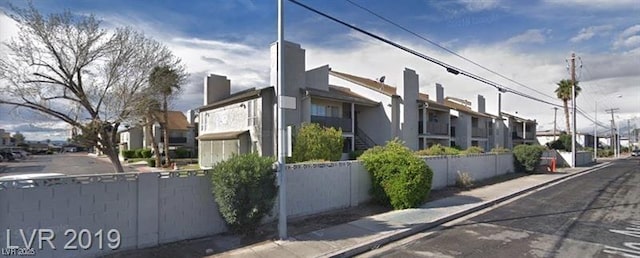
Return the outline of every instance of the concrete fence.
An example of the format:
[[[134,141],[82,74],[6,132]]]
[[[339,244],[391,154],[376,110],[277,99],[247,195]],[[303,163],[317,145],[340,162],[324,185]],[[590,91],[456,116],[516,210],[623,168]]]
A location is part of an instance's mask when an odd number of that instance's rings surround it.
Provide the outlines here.
[[[0,228],[11,231],[0,232],[0,242],[3,248],[9,239],[12,245],[24,247],[22,234],[29,240],[34,229],[49,229],[56,235],[52,241],[55,251],[46,242],[40,250],[37,237],[34,246],[38,257],[96,256],[112,252],[108,245],[107,232],[112,229],[118,230],[120,237],[119,250],[149,247],[171,242],[211,235],[227,231],[211,192],[211,184],[207,171],[181,171],[179,172],[137,173],[64,177],[45,179],[0,181]],[[287,208],[290,218],[355,206],[369,200],[370,178],[362,164],[356,160],[329,163],[287,165]],[[424,159],[434,172],[433,190],[454,184],[458,171],[469,173],[476,181],[513,172],[512,154],[488,155],[437,157],[425,157]],[[78,233],[85,228],[90,234],[84,236],[83,242],[75,242],[76,246],[83,243],[87,250],[63,250],[72,237],[64,232],[71,229]],[[97,233],[103,229],[102,249],[99,248]],[[89,235],[93,236],[91,245],[87,247]]]
[[[546,150],[543,154],[543,161],[540,163],[543,165],[548,165],[550,161],[549,158],[556,157],[556,165],[560,167],[570,167],[572,163],[572,152],[567,152],[555,150]],[[576,166],[584,166],[589,164],[593,162],[593,153],[588,151],[576,151]]]

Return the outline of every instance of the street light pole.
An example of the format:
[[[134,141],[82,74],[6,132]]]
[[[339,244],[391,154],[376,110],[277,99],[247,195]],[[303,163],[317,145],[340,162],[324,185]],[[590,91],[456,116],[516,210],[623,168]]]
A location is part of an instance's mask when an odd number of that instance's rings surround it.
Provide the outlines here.
[[[597,132],[598,127],[597,122],[597,101],[595,101],[595,115],[594,132],[594,161],[598,162],[597,161],[598,141]]]
[[[283,105],[284,87],[285,89],[284,80],[284,18],[283,16],[284,0],[278,0],[278,22],[277,65],[277,107],[277,126],[278,152],[277,150],[278,158],[277,164],[278,170],[278,178],[279,192],[278,196],[279,204],[278,226],[279,238],[284,241],[287,237],[287,219],[286,196],[286,177],[285,154],[285,144],[284,109]]]

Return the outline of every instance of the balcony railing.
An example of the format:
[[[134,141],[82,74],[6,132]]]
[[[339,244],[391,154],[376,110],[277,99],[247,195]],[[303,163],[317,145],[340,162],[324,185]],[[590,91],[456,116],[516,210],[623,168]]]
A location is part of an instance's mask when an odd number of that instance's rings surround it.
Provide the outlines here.
[[[423,125],[422,121],[419,121],[418,124],[419,132],[420,134],[435,135],[448,135],[449,128],[448,124],[443,123],[431,122],[427,122],[427,128],[426,133],[423,129]]]
[[[334,117],[318,116],[311,116],[311,121],[312,123],[316,123],[322,126],[327,127],[331,127],[342,130],[342,132],[352,132],[352,124],[351,119],[347,118]]]
[[[526,132],[524,136],[526,137],[523,137],[523,134],[520,132],[512,132],[512,139],[517,139],[530,140],[534,140],[534,133],[532,132]]]
[[[169,143],[172,144],[183,144],[187,143],[187,138],[185,137],[169,137]],[[164,142],[164,138],[162,136],[160,139],[160,142]]]
[[[486,128],[472,128],[472,137],[479,137],[486,138],[488,136]]]

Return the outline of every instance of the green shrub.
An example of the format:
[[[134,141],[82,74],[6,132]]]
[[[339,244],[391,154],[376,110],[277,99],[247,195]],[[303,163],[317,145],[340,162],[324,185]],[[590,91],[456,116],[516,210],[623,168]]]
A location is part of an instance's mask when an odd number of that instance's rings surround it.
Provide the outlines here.
[[[190,152],[188,149],[180,148],[179,148],[175,151],[177,159],[178,158],[189,158],[190,154]]]
[[[537,145],[526,145],[522,144],[517,146],[513,149],[514,161],[514,165],[517,170],[521,171],[523,170],[527,172],[533,172],[540,163],[542,155],[545,149],[543,146]]]
[[[134,150],[124,150],[122,151],[122,155],[125,159],[129,159],[136,158],[136,154],[135,156],[136,151]]]
[[[386,205],[390,205],[395,209],[400,209],[411,208],[419,206],[423,201],[429,195],[433,173],[430,168],[426,165],[425,161],[413,154],[411,150],[403,145],[399,140],[395,139],[390,141],[384,146],[377,146],[366,151],[358,159],[363,161],[364,166],[371,176],[372,184],[371,192],[375,201]]]
[[[155,167],[156,165],[156,160],[151,158],[149,158],[145,161],[147,161],[147,165],[150,167]]]
[[[462,154],[479,154],[484,153],[484,149],[480,147],[476,146],[471,146],[462,152]]]
[[[491,149],[490,153],[498,154],[509,153],[510,151],[509,149],[502,147],[496,147],[492,149]]]
[[[567,151],[571,151],[572,147],[571,145],[572,137],[572,136],[565,133],[562,133],[557,140],[548,143],[549,148],[559,150]]]
[[[257,154],[253,153],[252,154],[234,155],[229,159],[221,162],[214,166],[211,176],[213,187],[213,192],[221,214],[231,230],[237,233],[248,234],[252,234],[260,224],[263,217],[271,213],[277,193],[276,178],[276,174],[272,167],[274,160],[268,157],[261,157]]]
[[[359,158],[365,151],[366,150],[356,150],[349,153],[349,159],[351,160],[355,160]]]
[[[143,149],[138,149],[139,151],[139,158],[151,158],[152,156],[152,151],[151,149],[141,148]]]
[[[303,162],[311,160],[324,160],[335,161],[340,160],[342,155],[343,143],[342,132],[333,128],[324,128],[317,124],[311,123],[305,123],[297,132],[294,140],[292,158],[294,162]]]
[[[435,144],[428,148],[423,150],[418,151],[415,153],[419,156],[430,156],[449,155],[457,155],[462,154],[460,150],[454,147],[449,147],[443,146],[439,144]]]
[[[598,150],[598,154],[597,152],[598,157],[608,157],[613,156],[613,150],[611,149],[601,149],[603,150]]]

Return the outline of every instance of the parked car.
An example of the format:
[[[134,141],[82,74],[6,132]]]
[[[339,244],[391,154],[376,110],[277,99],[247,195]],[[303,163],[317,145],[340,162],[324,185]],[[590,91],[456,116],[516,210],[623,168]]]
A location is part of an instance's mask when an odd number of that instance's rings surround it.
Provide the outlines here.
[[[15,151],[10,152],[13,154],[16,159],[22,159],[22,160],[26,159],[26,156],[25,156],[19,152]]]
[[[8,161],[13,161],[17,158],[12,154],[14,153],[4,150],[0,150],[0,155],[2,155],[5,160]]]
[[[631,156],[640,156],[640,149],[635,149],[637,150],[633,150],[631,154]]]

